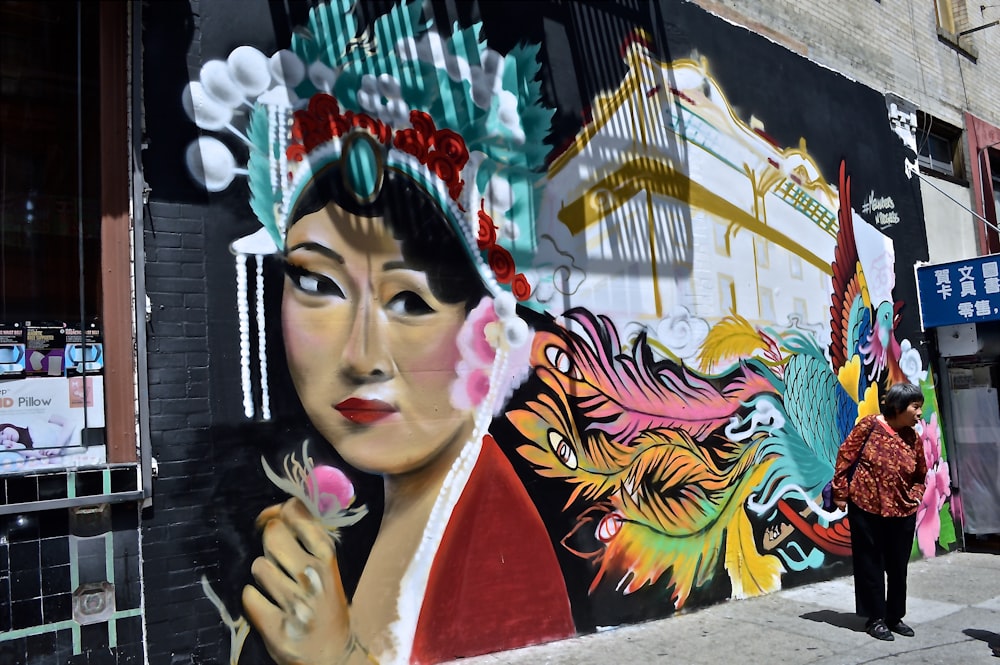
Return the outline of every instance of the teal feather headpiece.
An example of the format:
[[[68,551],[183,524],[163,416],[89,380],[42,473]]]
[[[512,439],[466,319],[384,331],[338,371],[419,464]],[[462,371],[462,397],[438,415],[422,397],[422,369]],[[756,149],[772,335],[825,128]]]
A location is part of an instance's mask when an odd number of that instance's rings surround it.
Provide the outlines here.
[[[393,169],[409,177],[433,199],[465,245],[487,288],[495,295],[508,291],[529,307],[532,289],[525,276],[515,270],[515,256],[524,262],[535,253],[535,217],[539,208],[546,144],[553,111],[541,104],[537,46],[517,46],[504,56],[489,48],[481,33],[481,23],[462,29],[456,24],[446,38],[421,16],[421,2],[399,3],[361,32],[353,15],[353,0],[334,0],[311,8],[307,26],[293,34],[291,48],[267,56],[249,45],[236,48],[225,60],[205,62],[198,79],[187,86],[183,100],[189,116],[204,130],[234,134],[249,149],[245,170],[226,143],[204,135],[187,147],[187,163],[192,175],[210,191],[226,190],[238,174],[248,177],[251,206],[261,227],[231,243],[236,260],[244,412],[251,418],[256,399],[250,386],[250,320],[248,259],[282,250],[287,220],[304,185],[322,169],[337,162],[352,194],[361,201],[378,193],[382,169]],[[262,268],[258,257],[256,275],[256,315],[262,416],[269,418],[264,334]],[[243,133],[233,125],[246,108],[251,109]]]
[[[191,83],[189,111],[204,129],[233,128],[228,121],[243,103],[252,106],[244,140],[250,149],[246,173],[251,187],[251,205],[270,242],[258,236],[233,243],[235,253],[259,254],[282,248],[287,216],[303,186],[317,171],[334,162],[352,172],[370,170],[371,162],[354,155],[345,161],[344,140],[351,131],[367,131],[384,149],[384,167],[403,171],[434,199],[467,246],[490,291],[511,290],[524,301],[530,288],[490,269],[490,250],[510,256],[530,256],[534,249],[534,219],[540,200],[544,161],[552,111],[541,104],[536,46],[518,46],[505,56],[490,49],[481,34],[481,23],[463,29],[454,24],[450,37],[441,37],[422,16],[419,1],[397,5],[360,33],[349,0],[334,0],[311,9],[307,26],[293,35],[291,48],[267,58],[251,47],[236,48],[223,67],[206,64],[199,82]],[[213,165],[226,168],[238,160],[206,158],[205,152],[219,147],[202,138],[188,151],[203,162],[192,169],[209,188],[224,189],[233,179],[212,172]],[[478,230],[484,215],[504,231],[492,246],[484,246]],[[463,159],[444,160],[440,145],[433,146],[435,133],[446,132]],[[314,129],[324,124],[325,135],[303,137],[303,129]]]

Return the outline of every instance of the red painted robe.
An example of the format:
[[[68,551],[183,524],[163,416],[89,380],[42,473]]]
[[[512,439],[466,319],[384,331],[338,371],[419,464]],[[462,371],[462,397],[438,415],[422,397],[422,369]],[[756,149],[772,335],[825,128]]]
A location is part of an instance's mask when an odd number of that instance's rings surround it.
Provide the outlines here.
[[[427,664],[565,638],[576,634],[565,584],[547,531],[521,482],[492,437],[486,436],[477,462],[447,524],[431,569],[416,629],[410,663]]]

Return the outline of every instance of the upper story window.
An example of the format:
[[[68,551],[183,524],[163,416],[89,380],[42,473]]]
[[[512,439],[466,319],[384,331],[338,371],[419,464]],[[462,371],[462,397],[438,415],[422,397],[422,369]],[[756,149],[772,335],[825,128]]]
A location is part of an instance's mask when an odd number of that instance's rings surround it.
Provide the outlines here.
[[[962,155],[960,146],[961,133],[960,129],[925,113],[918,111],[918,125],[917,136],[918,162],[922,170],[937,175],[942,175],[958,179],[964,178],[964,173],[962,167]]]
[[[935,5],[937,25],[940,30],[953,36],[957,31],[956,26],[955,14],[952,0],[935,0]]]
[[[974,63],[978,61],[979,51],[974,41],[970,41],[969,36],[990,25],[981,23],[977,25],[977,21],[970,17],[969,6],[964,0],[935,0],[936,22],[938,39]],[[977,3],[981,16],[991,5]]]

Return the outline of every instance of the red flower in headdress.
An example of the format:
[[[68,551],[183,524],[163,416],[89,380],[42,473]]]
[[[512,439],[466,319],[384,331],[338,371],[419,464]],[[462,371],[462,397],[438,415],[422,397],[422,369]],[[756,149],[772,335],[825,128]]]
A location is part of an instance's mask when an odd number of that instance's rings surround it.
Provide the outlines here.
[[[490,268],[493,272],[498,282],[505,284],[511,281],[515,272],[515,263],[511,254],[505,249],[499,245],[495,245],[489,250],[487,260]]]
[[[511,284],[511,291],[515,298],[519,301],[527,300],[531,295],[532,289],[527,279],[523,273],[517,273],[514,277]]]
[[[497,237],[495,224],[490,216],[481,210],[478,215],[479,221],[477,235],[477,244],[480,250],[487,250],[496,244]]]
[[[436,152],[444,154],[455,166],[459,171],[464,167],[468,160],[469,156],[469,152],[464,140],[460,135],[449,129],[441,129],[434,133],[433,141],[435,146]]]
[[[404,129],[396,132],[393,141],[393,145],[398,149],[414,156],[421,164],[426,163],[426,159],[429,140],[421,133],[413,129]]]
[[[427,138],[427,148],[433,145],[434,136],[436,129],[433,119],[430,115],[425,112],[413,110],[410,115],[410,122],[413,129],[422,135]]]

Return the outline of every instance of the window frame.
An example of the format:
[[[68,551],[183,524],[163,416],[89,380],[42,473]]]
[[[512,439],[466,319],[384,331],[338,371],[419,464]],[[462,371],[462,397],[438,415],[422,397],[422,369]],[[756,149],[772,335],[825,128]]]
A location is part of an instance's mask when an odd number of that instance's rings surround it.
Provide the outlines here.
[[[962,146],[963,130],[922,111],[917,111],[918,120],[916,133],[917,153],[917,161],[921,172],[965,184],[965,176]],[[935,158],[929,153],[932,142],[945,142],[950,153],[950,160],[946,162]]]
[[[139,145],[137,122],[141,108],[140,94],[141,53],[136,46],[141,25],[140,4],[101,2],[98,11],[98,47],[99,107],[97,126],[99,132],[100,206],[101,316],[104,351],[104,377],[106,462],[96,466],[34,469],[0,475],[0,489],[6,489],[5,500],[0,503],[0,515],[136,500],[151,496],[152,462],[149,452],[148,416],[138,397],[145,393],[145,329],[138,321],[136,303],[144,300],[141,219],[134,219],[133,211],[141,210],[142,179],[134,146]],[[79,495],[80,482],[93,486],[95,479],[101,489],[97,494]],[[41,499],[43,483],[47,489],[62,486],[61,497]]]
[[[121,129],[130,127],[129,52],[128,3],[101,3],[100,67],[101,103],[100,117],[101,165],[101,255],[105,352],[105,415],[108,464],[138,462],[135,387],[136,367],[132,270],[131,177],[129,132]]]

